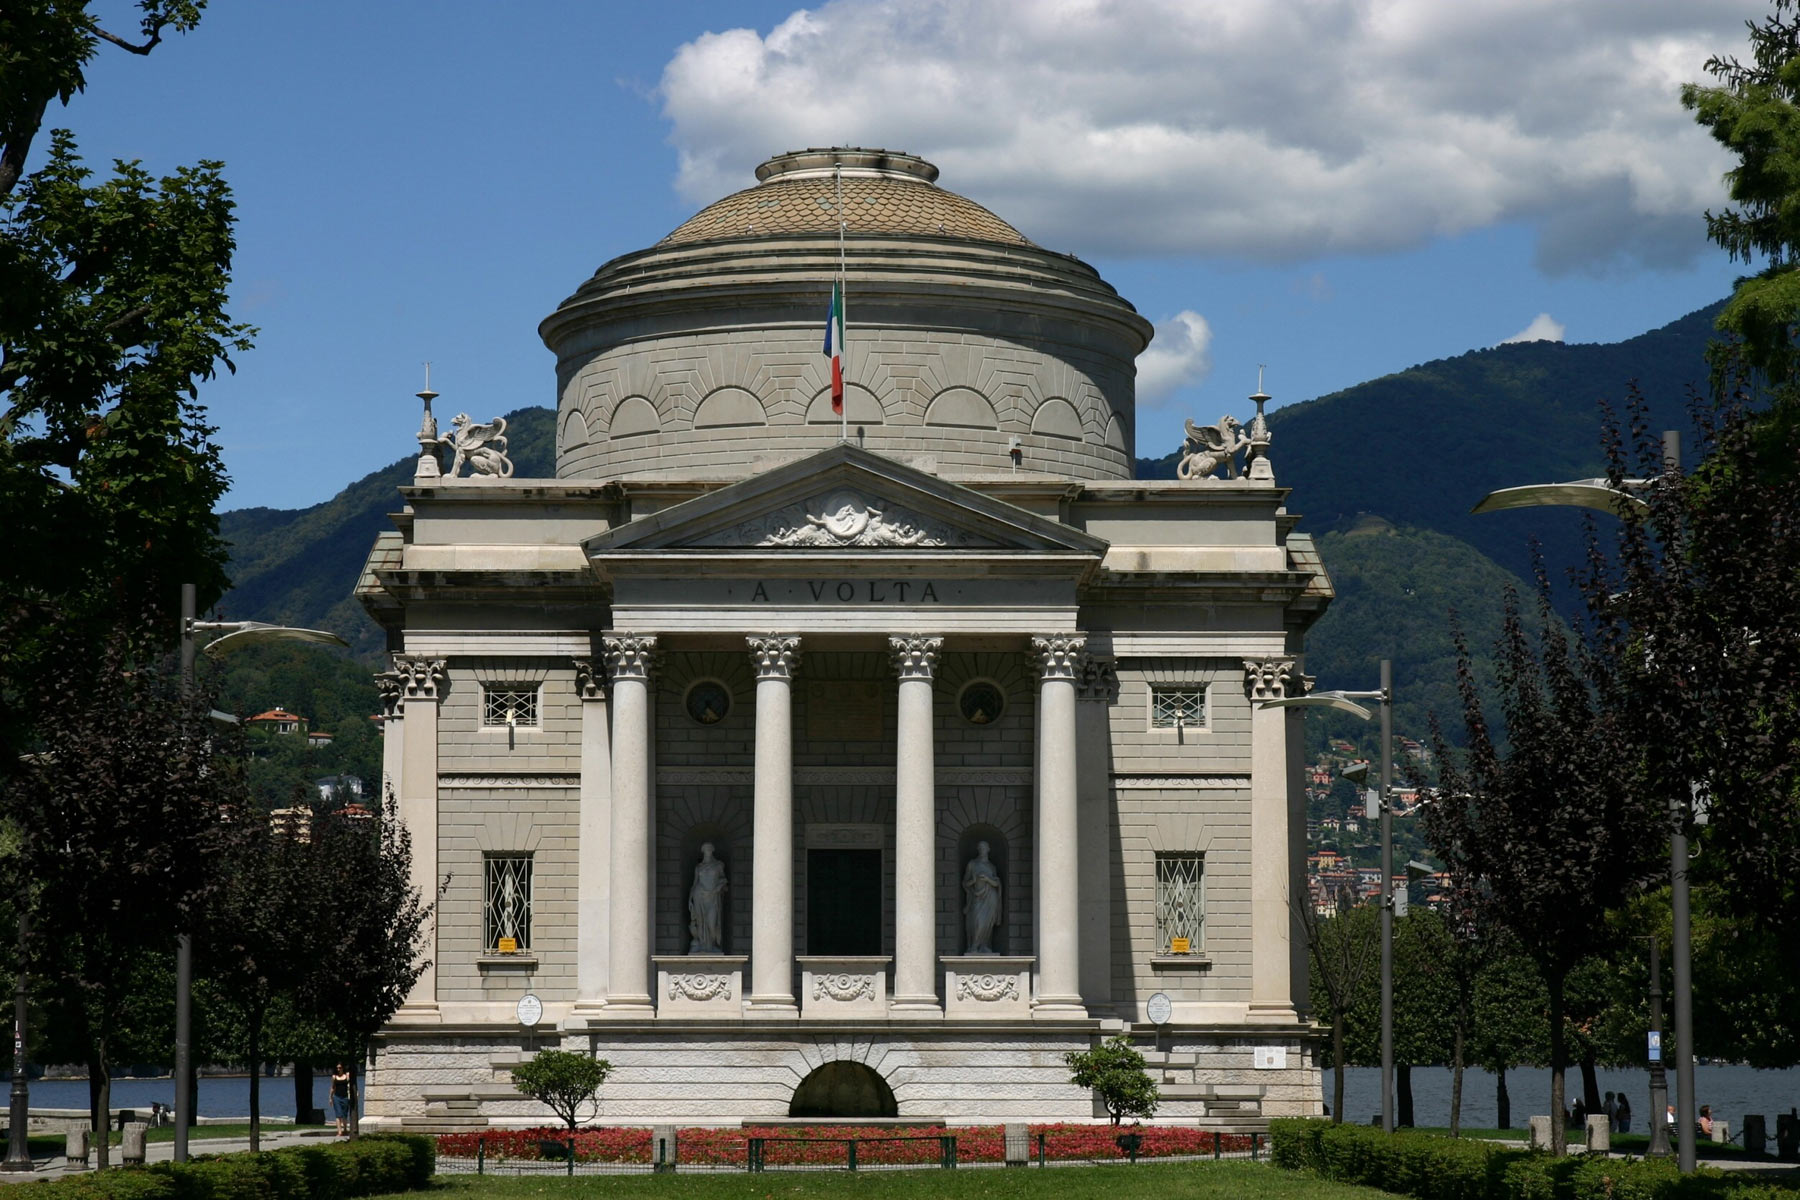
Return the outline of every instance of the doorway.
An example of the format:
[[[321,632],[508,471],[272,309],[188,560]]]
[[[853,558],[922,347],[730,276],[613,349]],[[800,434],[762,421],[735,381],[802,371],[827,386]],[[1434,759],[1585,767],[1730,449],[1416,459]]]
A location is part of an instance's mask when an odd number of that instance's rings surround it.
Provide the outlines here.
[[[807,954],[831,956],[880,955],[881,949],[882,887],[881,851],[877,849],[832,849],[807,850]]]

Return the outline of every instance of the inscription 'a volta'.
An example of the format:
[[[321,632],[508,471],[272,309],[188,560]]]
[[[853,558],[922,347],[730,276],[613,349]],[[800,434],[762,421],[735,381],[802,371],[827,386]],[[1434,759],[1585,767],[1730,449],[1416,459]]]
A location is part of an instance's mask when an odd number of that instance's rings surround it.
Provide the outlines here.
[[[814,603],[939,603],[939,598],[933,581],[896,580],[890,581],[808,580],[802,582],[806,593]],[[764,584],[758,581],[751,595],[751,602],[770,603],[771,599]]]

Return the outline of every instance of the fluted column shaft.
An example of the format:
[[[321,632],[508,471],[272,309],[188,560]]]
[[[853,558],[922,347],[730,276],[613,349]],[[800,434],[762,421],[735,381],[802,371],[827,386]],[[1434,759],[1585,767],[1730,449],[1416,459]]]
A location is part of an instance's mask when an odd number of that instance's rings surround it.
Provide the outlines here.
[[[651,1009],[649,966],[652,907],[649,889],[651,798],[649,683],[656,643],[655,636],[621,635],[604,639],[607,670],[612,681],[611,842],[611,882],[607,1008],[626,1012]]]
[[[1037,772],[1038,832],[1036,888],[1039,900],[1037,1016],[1056,1017],[1085,1015],[1080,994],[1078,770],[1076,703],[1076,685],[1085,639],[1078,635],[1056,635],[1032,639],[1040,671],[1037,718],[1039,723]]]
[[[893,1008],[937,1011],[934,716],[934,669],[944,641],[941,637],[895,636],[888,640],[899,680],[897,712],[896,802],[896,918]]]
[[[791,678],[799,663],[799,637],[773,634],[746,638],[756,672],[755,753],[753,832],[753,903],[750,1008],[766,1015],[790,1015],[796,1011],[793,990],[793,865],[792,726]]]

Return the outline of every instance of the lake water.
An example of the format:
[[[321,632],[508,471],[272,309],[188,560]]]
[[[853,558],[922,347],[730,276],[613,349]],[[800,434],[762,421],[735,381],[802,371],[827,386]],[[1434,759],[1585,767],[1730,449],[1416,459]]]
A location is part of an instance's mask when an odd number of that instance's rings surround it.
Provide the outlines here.
[[[1741,1129],[1745,1113],[1765,1114],[1772,1133],[1775,1115],[1800,1106],[1800,1069],[1764,1070],[1729,1064],[1695,1064],[1696,1105],[1711,1105],[1715,1117],[1729,1121],[1734,1131]],[[1448,1126],[1452,1075],[1446,1067],[1414,1067],[1411,1072],[1415,1122],[1421,1126]],[[1513,1125],[1523,1130],[1530,1115],[1549,1113],[1550,1071],[1538,1068],[1519,1068],[1506,1073]],[[1497,1122],[1495,1077],[1486,1071],[1470,1069],[1464,1075],[1462,1123],[1470,1128],[1493,1128]],[[1378,1068],[1346,1068],[1344,1117],[1350,1122],[1365,1123],[1381,1110]],[[1648,1070],[1598,1070],[1599,1091],[1625,1092],[1631,1102],[1634,1132],[1644,1132],[1650,1108]],[[1572,1068],[1565,1073],[1565,1088],[1569,1105],[1582,1093],[1580,1070]],[[1673,1066],[1666,1071],[1670,1104],[1677,1103]],[[1324,1100],[1331,1103],[1333,1072],[1324,1071]]]
[[[245,1076],[201,1076],[197,1082],[196,1108],[200,1117],[247,1117],[249,1110],[249,1078]],[[112,1083],[111,1107],[149,1109],[154,1101],[172,1107],[174,1102],[174,1081],[168,1077],[156,1078],[115,1078]],[[85,1109],[88,1104],[88,1085],[85,1079],[32,1080],[29,1099],[33,1108]],[[292,1077],[264,1078],[260,1087],[261,1113],[266,1116],[294,1116],[294,1089]],[[313,1078],[313,1105],[328,1109],[329,1076],[321,1071]],[[10,1083],[0,1083],[0,1090],[10,1089]]]

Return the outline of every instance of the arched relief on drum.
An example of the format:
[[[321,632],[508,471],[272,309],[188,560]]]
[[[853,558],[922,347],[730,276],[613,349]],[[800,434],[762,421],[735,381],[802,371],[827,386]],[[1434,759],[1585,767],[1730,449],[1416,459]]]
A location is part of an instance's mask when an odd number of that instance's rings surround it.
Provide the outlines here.
[[[557,451],[559,456],[571,449],[586,445],[590,439],[587,423],[585,418],[579,410],[571,409],[564,416],[560,424]]]
[[[1126,436],[1123,424],[1116,413],[1109,417],[1106,425],[1104,437],[1104,445],[1123,454],[1129,453],[1126,443]]]
[[[1085,434],[1081,418],[1074,405],[1060,397],[1051,397],[1039,404],[1031,420],[1031,432],[1043,436],[1079,441],[1084,439]]]
[[[805,413],[805,423],[809,425],[838,425],[843,420],[852,425],[884,424],[886,417],[880,402],[872,392],[858,384],[846,383],[844,389],[844,412],[843,417],[832,411],[830,386],[824,386],[811,400]]]
[[[660,432],[662,427],[660,415],[650,400],[642,396],[628,396],[615,407],[609,426],[609,436],[614,440],[629,437]]]
[[[768,425],[768,416],[760,400],[750,392],[740,387],[726,386],[713,391],[702,399],[694,411],[693,424],[694,429],[751,427]]]
[[[992,430],[998,428],[999,420],[994,406],[985,396],[971,388],[958,386],[945,389],[933,398],[926,411],[925,424],[929,426]]]

